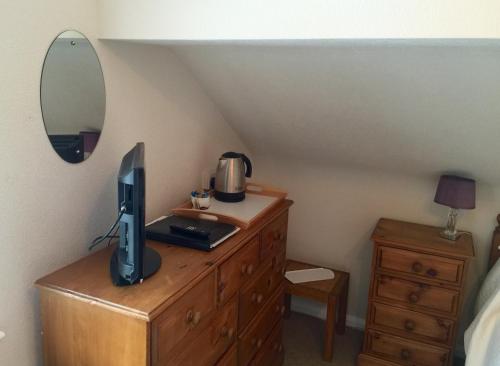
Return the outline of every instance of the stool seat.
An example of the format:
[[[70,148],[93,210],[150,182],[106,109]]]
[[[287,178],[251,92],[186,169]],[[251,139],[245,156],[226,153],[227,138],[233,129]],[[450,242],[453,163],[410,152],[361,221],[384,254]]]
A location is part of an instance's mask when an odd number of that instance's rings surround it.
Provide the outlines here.
[[[335,273],[335,278],[331,279],[294,284],[286,279],[285,317],[288,317],[290,312],[291,296],[297,296],[313,300],[327,304],[327,317],[325,327],[325,342],[324,346],[323,359],[331,361],[333,357],[333,346],[335,327],[338,334],[343,334],[345,330],[349,281],[349,273],[329,268]],[[319,266],[288,259],[286,263],[286,271],[320,268]],[[338,316],[336,317],[337,309],[338,307]]]

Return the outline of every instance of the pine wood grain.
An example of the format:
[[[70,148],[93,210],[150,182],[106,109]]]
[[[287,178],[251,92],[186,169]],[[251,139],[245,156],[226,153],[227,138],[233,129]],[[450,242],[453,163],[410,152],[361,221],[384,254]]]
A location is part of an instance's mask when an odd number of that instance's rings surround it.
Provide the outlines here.
[[[472,235],[464,234],[455,242],[449,241],[440,237],[441,228],[387,219],[380,219],[372,235],[374,241],[368,310],[363,352],[358,359],[359,366],[369,364],[369,360],[378,359],[381,365],[393,363],[405,365],[435,365],[450,366],[453,359],[453,353],[464,292],[466,274],[470,261],[474,254]]]
[[[44,359],[44,364],[48,366],[84,366],[91,365],[126,366],[149,365],[149,326],[147,322],[141,319],[129,317],[125,314],[114,311],[70,295],[64,295],[48,289],[41,289],[40,297],[42,312],[42,320]]]
[[[498,226],[495,229],[493,233],[492,241],[491,245],[489,261],[489,268],[493,267],[493,266],[497,261],[500,257],[500,213],[497,217]]]
[[[151,241],[146,244],[157,250],[162,257],[162,266],[157,273],[140,284],[126,287],[116,287],[112,285],[109,273],[109,259],[114,248],[106,248],[76,262],[37,281],[36,285],[40,288],[43,325],[44,351],[45,364],[49,366],[119,366],[205,366],[214,365],[220,360],[229,365],[237,364],[238,320],[240,315],[247,315],[247,328],[265,315],[266,319],[259,330],[261,337],[269,333],[282,314],[282,307],[273,303],[273,312],[264,311],[264,306],[278,296],[281,303],[286,247],[285,240],[279,239],[279,252],[272,251],[270,256],[265,258],[265,265],[260,265],[262,232],[267,226],[276,227],[277,222],[282,223],[292,202],[285,201],[247,230],[243,230],[213,251],[208,253]],[[249,315],[240,303],[240,296],[254,279],[258,279],[255,300],[258,306]],[[224,281],[231,282],[235,274],[235,269],[241,278],[230,286],[230,291],[218,302],[219,286]]]
[[[222,262],[237,251],[250,239],[258,233],[262,226],[268,224],[288,209],[293,202],[289,200],[284,200],[280,205],[250,228],[241,231],[211,252],[203,252],[152,241],[148,241],[147,245],[158,251],[162,258],[162,265],[158,272],[141,284],[127,287],[117,287],[112,284],[109,273],[109,260],[113,251],[114,247],[104,249],[90,255],[66,267],[40,279],[35,283],[39,287],[45,287],[72,294],[112,307],[118,310],[127,311],[143,319],[152,320]],[[149,296],[142,296],[145,292]]]
[[[421,251],[429,250],[431,253],[440,254],[451,257],[459,257],[466,258],[474,256],[474,251],[471,234],[467,233],[462,234],[457,241],[451,241],[440,237],[439,235],[443,228],[413,223],[390,219],[382,218],[379,221],[372,235],[372,240],[381,243],[394,243],[401,247],[412,248],[418,246]]]

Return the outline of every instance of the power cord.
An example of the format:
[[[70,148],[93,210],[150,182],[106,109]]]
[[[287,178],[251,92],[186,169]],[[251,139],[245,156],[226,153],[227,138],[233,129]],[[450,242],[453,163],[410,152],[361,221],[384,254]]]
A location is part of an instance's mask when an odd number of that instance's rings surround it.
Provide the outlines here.
[[[116,235],[118,230],[119,230],[119,226],[118,225],[112,235],[108,236],[109,239],[106,246],[109,247],[111,245],[112,239],[115,239],[121,237],[118,235]]]
[[[106,234],[96,237],[92,242],[88,249],[90,251],[96,246],[106,239],[110,238],[110,241],[108,241],[108,246],[109,246],[111,239],[116,238],[116,234],[117,226],[121,218],[126,210],[126,205],[122,204],[118,217],[116,220],[107,232]],[[114,231],[115,231],[113,235],[110,234]]]

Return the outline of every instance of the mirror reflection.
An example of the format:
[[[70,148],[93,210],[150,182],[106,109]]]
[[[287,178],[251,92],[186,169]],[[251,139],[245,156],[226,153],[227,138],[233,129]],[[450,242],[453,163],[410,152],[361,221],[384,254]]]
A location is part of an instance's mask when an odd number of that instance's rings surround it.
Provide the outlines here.
[[[72,163],[78,163],[88,158],[96,147],[103,126],[105,113],[105,91],[103,75],[97,55],[91,44],[84,35],[76,31],[65,31],[54,40],[47,53],[44,63],[41,80],[41,103],[43,119],[48,137],[55,151],[66,161]]]

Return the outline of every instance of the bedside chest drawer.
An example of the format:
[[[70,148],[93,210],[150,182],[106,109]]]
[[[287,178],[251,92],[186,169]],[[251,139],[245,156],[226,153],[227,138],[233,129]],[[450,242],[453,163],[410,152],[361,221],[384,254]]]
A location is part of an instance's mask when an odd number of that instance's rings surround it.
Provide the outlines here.
[[[418,312],[407,310],[374,302],[370,306],[370,321],[373,326],[385,328],[398,332],[405,336],[413,336],[418,337],[423,340],[428,340],[437,342],[450,343],[453,332],[453,321]]]
[[[367,340],[368,340],[367,349],[368,352],[387,359],[404,365],[433,366],[443,366],[447,365],[450,354],[449,349],[429,345],[390,335],[374,331],[368,331]]]
[[[215,311],[216,304],[215,299],[215,272],[213,272],[194,287],[170,307],[153,322],[152,329],[153,361],[157,360],[162,361],[168,359],[170,353],[175,346],[182,341],[188,342],[198,336],[198,334],[203,333],[208,324],[212,321]]]
[[[454,290],[447,289],[416,282],[409,281],[386,275],[376,275],[374,283],[373,296],[377,298],[389,300],[395,300],[405,305],[423,310],[433,310],[448,313],[454,315],[457,311],[459,299],[459,292]]]
[[[286,246],[287,230],[288,214],[283,214],[265,227],[262,231],[262,236],[261,259],[265,260],[270,257],[279,253],[284,250]]]
[[[382,359],[377,358],[367,354],[366,354],[361,353],[358,357],[357,362],[357,366],[399,366],[398,364]]]
[[[380,269],[386,269],[405,273],[429,279],[447,282],[458,285],[462,280],[461,275],[463,271],[464,262],[463,261],[406,250],[382,246],[378,250],[378,258],[377,262]]]
[[[259,236],[256,236],[248,242],[243,249],[239,251],[228,259],[220,266],[219,271],[218,287],[219,295],[219,302],[223,303],[233,296],[241,286],[244,283],[255,276],[259,263]]]

